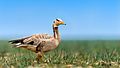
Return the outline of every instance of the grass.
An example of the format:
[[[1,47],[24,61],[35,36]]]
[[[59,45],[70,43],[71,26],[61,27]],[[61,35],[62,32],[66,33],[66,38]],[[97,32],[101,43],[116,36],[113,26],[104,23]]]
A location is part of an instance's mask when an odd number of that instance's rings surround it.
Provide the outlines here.
[[[36,63],[35,58],[36,57],[34,53],[30,51],[24,49],[14,48],[6,41],[0,41],[0,68],[30,68],[35,67],[50,68],[54,68],[58,67],[62,68],[66,68],[73,67],[71,68],[77,67],[98,68],[116,68],[120,67],[120,41],[118,40],[77,40],[75,41],[62,41],[62,42],[58,48],[45,54],[44,59],[43,57],[44,62],[39,63],[41,64]]]

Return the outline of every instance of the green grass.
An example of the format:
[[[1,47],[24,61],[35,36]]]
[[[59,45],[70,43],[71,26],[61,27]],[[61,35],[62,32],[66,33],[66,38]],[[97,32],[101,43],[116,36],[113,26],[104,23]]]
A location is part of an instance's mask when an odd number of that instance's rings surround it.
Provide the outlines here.
[[[44,62],[42,62],[39,64],[35,62],[35,57],[36,57],[34,53],[30,51],[23,49],[18,48],[14,48],[6,41],[0,41],[0,68],[6,68],[10,67],[17,68],[22,68],[39,67],[50,68],[57,67],[59,66],[60,68],[73,67],[86,67],[105,68],[116,68],[120,67],[120,41],[118,40],[86,40],[82,40],[78,41],[79,40],[75,41],[62,41],[62,42],[58,48],[45,54],[44,59],[43,57]]]

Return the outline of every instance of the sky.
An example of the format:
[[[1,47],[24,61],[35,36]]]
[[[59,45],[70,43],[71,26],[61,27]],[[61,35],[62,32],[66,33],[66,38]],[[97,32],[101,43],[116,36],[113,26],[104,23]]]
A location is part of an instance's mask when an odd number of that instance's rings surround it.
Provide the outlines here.
[[[53,20],[56,20],[54,19],[59,18],[63,20],[67,25],[65,26],[59,26],[59,30],[62,37],[63,38],[71,38],[69,39],[76,38],[93,38],[97,37],[102,38],[120,38],[120,0],[0,0],[0,38],[10,38],[8,39],[15,38],[23,37],[25,36],[29,36],[33,34],[40,34],[47,33],[51,35],[53,34],[52,28]]]

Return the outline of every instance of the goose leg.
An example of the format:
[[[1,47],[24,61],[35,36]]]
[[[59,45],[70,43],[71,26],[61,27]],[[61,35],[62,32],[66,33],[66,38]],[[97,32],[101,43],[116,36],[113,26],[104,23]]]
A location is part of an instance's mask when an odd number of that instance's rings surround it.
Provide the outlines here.
[[[40,43],[36,48],[37,56],[36,61],[37,59],[38,64],[40,60],[42,63],[43,59],[42,59],[44,55],[42,48],[43,50],[43,47]]]
[[[38,52],[37,54],[37,58],[36,59],[38,64],[41,60],[42,63],[42,58],[43,56],[41,52]]]

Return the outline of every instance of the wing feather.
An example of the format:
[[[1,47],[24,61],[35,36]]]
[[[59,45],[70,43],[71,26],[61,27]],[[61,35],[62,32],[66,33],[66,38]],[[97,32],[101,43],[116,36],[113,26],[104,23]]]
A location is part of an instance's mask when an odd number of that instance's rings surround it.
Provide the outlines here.
[[[51,37],[52,38],[54,37],[47,34],[36,34],[28,37],[15,40],[8,41],[12,43],[10,44],[15,44],[19,45],[17,44],[21,45],[25,44],[26,46],[26,44],[31,45],[37,45],[44,41],[48,41]]]

